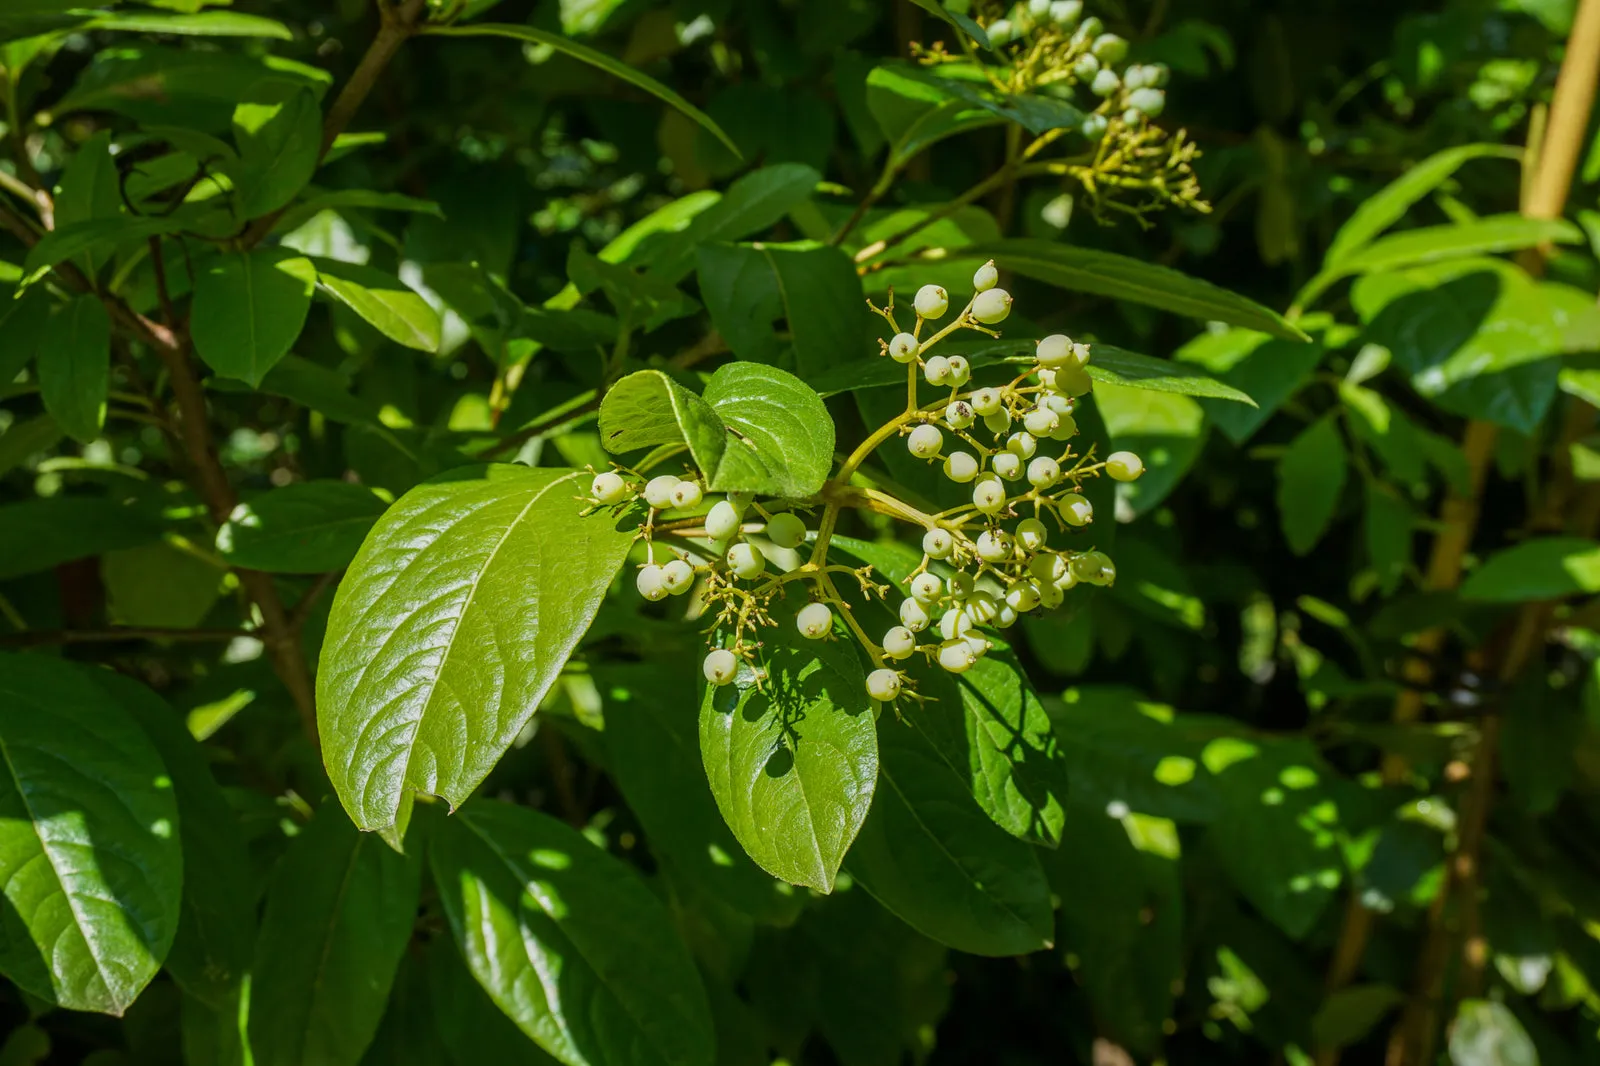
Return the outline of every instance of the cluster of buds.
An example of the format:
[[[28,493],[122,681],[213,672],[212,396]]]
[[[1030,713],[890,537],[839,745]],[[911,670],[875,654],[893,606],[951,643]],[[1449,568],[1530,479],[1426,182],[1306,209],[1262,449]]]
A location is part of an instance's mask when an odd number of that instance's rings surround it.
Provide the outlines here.
[[[905,331],[897,323],[892,293],[887,307],[871,309],[887,321],[893,336],[880,344],[882,356],[907,366],[907,409],[873,433],[813,500],[763,501],[736,492],[710,502],[698,481],[667,474],[652,477],[619,468],[595,474],[588,504],[620,508],[641,499],[648,509],[640,534],[648,549],[635,581],[642,597],[653,601],[697,590],[717,636],[702,666],[713,685],[730,684],[746,666],[760,683],[760,630],[781,624],[772,614],[793,581],[806,582],[812,594],[790,622],[804,639],[832,639],[842,630],[859,642],[875,663],[866,685],[874,700],[895,701],[909,681],[901,666],[918,654],[953,674],[968,671],[994,645],[984,633],[1007,628],[1029,612],[1054,609],[1077,584],[1110,585],[1117,574],[1112,560],[1086,540],[1095,510],[1082,492],[1084,481],[1101,476],[1129,482],[1142,474],[1142,462],[1128,451],[1097,459],[1092,448],[1074,451],[1077,406],[1091,389],[1090,347],[1058,334],[1040,340],[1023,372],[1002,385],[968,388],[974,370],[963,356],[934,354],[933,348],[958,329],[994,335],[1013,305],[991,261],[975,272],[973,297],[948,325],[925,337],[924,333],[950,311],[947,291],[933,284],[920,288],[914,300],[915,322]],[[896,624],[875,641],[858,622],[833,580],[848,574],[866,597],[887,598],[892,586],[877,583],[873,568],[828,564],[828,545],[841,506],[863,503],[920,527],[923,558],[905,581]],[[940,467],[951,481],[970,487],[970,502],[930,515],[883,492],[852,489],[850,476],[877,447],[899,437],[913,457]],[[799,512],[819,508],[824,512],[814,532]],[[657,561],[663,533],[681,540]],[[919,387],[939,389],[938,399],[923,404]],[[808,561],[797,551],[811,541]]]

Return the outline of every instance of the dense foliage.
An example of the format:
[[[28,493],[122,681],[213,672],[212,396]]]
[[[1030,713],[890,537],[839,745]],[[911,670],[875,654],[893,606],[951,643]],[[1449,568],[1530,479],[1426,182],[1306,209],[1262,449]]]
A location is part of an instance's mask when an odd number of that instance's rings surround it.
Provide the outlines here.
[[[1592,116],[1600,0],[1056,0],[240,0],[0,1],[0,1064],[766,1066],[1072,1062],[1576,1066],[1600,1055],[1600,464],[1600,143]]]

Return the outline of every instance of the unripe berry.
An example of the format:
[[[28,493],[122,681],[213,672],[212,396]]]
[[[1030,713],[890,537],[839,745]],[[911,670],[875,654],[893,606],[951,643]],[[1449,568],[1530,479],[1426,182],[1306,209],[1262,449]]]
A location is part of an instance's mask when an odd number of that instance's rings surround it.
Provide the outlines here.
[[[1090,502],[1082,495],[1075,493],[1069,493],[1061,498],[1058,502],[1058,508],[1064,520],[1071,526],[1080,527],[1092,521],[1093,508]]]
[[[1064,418],[1070,416],[1074,409],[1074,404],[1070,398],[1059,392],[1050,392],[1039,395],[1038,405],[1048,408],[1059,416]]]
[[[901,688],[901,683],[898,675],[893,669],[879,668],[867,676],[866,685],[869,696],[878,702],[890,702],[897,698]]]
[[[942,448],[943,441],[941,431],[933,425],[925,424],[916,427],[908,436],[907,446],[911,454],[919,458],[927,459],[937,456]]]
[[[1006,450],[1025,460],[1032,458],[1037,451],[1037,439],[1031,434],[1024,431],[1016,433],[1009,437],[1006,443]]]
[[[1000,48],[1011,41],[1015,33],[1012,23],[1007,19],[998,19],[984,29],[993,47]]]
[[[971,454],[961,451],[951,453],[946,459],[943,467],[945,475],[957,483],[966,483],[976,477],[980,469],[979,461]]]
[[[1016,480],[1020,478],[1022,473],[1022,459],[1017,455],[1009,451],[1003,451],[995,454],[991,460],[991,466],[994,472],[1006,480]]]
[[[926,380],[930,385],[939,386],[947,383],[949,376],[949,360],[942,356],[932,356],[924,363],[923,372]]]
[[[733,546],[728,553],[727,562],[736,576],[750,581],[763,573],[766,564],[764,556],[751,545],[746,543],[742,543]]]
[[[682,480],[673,475],[661,475],[651,479],[646,485],[644,492],[645,497],[650,506],[659,509],[667,509],[673,506],[673,492]]]
[[[894,361],[904,364],[912,362],[917,356],[919,349],[919,343],[913,334],[901,332],[895,335],[889,343],[888,350],[891,357]]]
[[[1060,423],[1060,417],[1046,406],[1038,406],[1029,410],[1024,417],[1024,424],[1028,432],[1038,437],[1048,436],[1054,432]]]
[[[1030,560],[1028,567],[1030,574],[1041,587],[1053,583],[1069,570],[1067,561],[1063,556],[1053,553],[1040,553]]]
[[[1120,63],[1127,55],[1130,46],[1126,40],[1114,34],[1104,34],[1096,38],[1092,46],[1092,52],[1102,63],[1113,66]]]
[[[792,513],[785,512],[770,516],[767,524],[765,534],[775,545],[781,548],[791,549],[799,546],[805,540],[806,528],[802,519]]]
[[[915,633],[923,631],[931,623],[931,617],[925,606],[914,599],[905,599],[899,609],[899,617],[903,626]]]
[[[993,624],[996,628],[1005,629],[1009,628],[1015,624],[1019,617],[1017,610],[1008,603],[1004,603],[997,614]]]
[[[975,664],[978,658],[971,646],[965,640],[948,640],[940,646],[938,657],[939,665],[948,672],[958,674],[966,672]]]
[[[1085,117],[1080,127],[1080,131],[1085,138],[1092,142],[1097,142],[1103,138],[1109,129],[1109,120],[1103,115],[1096,113]]]
[[[915,600],[921,603],[932,603],[937,601],[944,592],[943,583],[935,574],[925,572],[914,577],[910,583],[910,590]]]
[[[957,355],[948,357],[948,370],[947,383],[955,387],[959,387],[966,384],[970,380],[971,374],[970,362],[964,357]]]
[[[978,591],[968,598],[962,610],[973,626],[990,625],[999,613],[1002,601],[988,592]]]
[[[796,617],[796,624],[800,634],[809,639],[820,639],[830,632],[832,625],[832,611],[825,603],[810,603],[799,611]]]
[[[1071,565],[1072,572],[1078,579],[1087,583],[1099,585],[1110,585],[1114,583],[1116,574],[1115,566],[1111,559],[1101,551],[1091,551],[1075,558]]]
[[[987,475],[979,480],[975,485],[973,493],[974,506],[983,514],[995,514],[1005,509],[1007,497],[1003,482],[997,476]]]
[[[1016,539],[1018,544],[1028,552],[1036,551],[1046,543],[1048,534],[1047,528],[1043,522],[1036,518],[1028,518],[1019,523],[1016,530]]]
[[[986,562],[995,563],[1006,561],[1013,555],[1015,545],[1010,536],[1003,531],[997,529],[984,531],[976,540],[976,550],[979,557]]]
[[[745,513],[753,501],[755,494],[751,492],[731,491],[726,496],[727,500],[741,518]]]
[[[984,388],[975,391],[971,397],[972,406],[976,414],[987,417],[1001,410],[1004,399],[1001,390],[994,388]]]
[[[981,293],[991,289],[998,283],[998,270],[991,259],[978,269],[973,276],[973,285],[975,292]]]
[[[1078,433],[1078,429],[1075,419],[1068,414],[1059,416],[1059,422],[1057,428],[1049,435],[1049,439],[1060,442],[1069,440]]]
[[[1050,16],[1053,22],[1060,28],[1068,30],[1072,29],[1077,23],[1082,14],[1083,6],[1082,0],[1056,0],[1050,7]]]
[[[973,407],[965,401],[958,401],[948,404],[943,413],[943,419],[947,426],[953,430],[962,430],[971,426],[975,419],[975,412]]]
[[[955,640],[965,636],[972,629],[972,622],[961,608],[951,608],[942,615],[939,622],[939,632],[946,641]]]
[[[1106,473],[1115,480],[1125,482],[1136,480],[1142,473],[1144,469],[1141,458],[1132,451],[1117,451],[1108,456],[1105,462]]]
[[[951,597],[958,600],[971,595],[974,590],[975,582],[971,575],[963,571],[958,571],[951,574],[946,583],[946,589]]]
[[[673,489],[671,495],[672,504],[676,509],[685,510],[692,509],[698,506],[703,498],[703,491],[700,485],[696,482],[684,480],[679,482]]]
[[[636,587],[640,594],[647,600],[653,602],[663,599],[668,595],[668,591],[661,566],[649,564],[640,569],[636,577]]]
[[[1036,20],[1043,20],[1049,17],[1051,6],[1051,0],[1028,0],[1027,11]]]
[[[1138,126],[1146,117],[1144,113],[1135,108],[1129,107],[1123,111],[1120,117],[1124,124],[1130,126]]]
[[[723,540],[731,536],[738,530],[741,520],[740,512],[726,499],[715,503],[706,516],[705,527],[707,534],[712,540]]]
[[[1012,422],[1011,416],[1007,410],[1003,408],[983,417],[986,430],[997,436],[1006,432],[1010,429]]]
[[[883,650],[886,655],[894,659],[906,659],[914,653],[916,644],[915,637],[911,630],[903,626],[895,626],[887,631],[883,639]]]
[[[1061,593],[1069,591],[1078,584],[1079,579],[1072,566],[1063,559],[1057,574],[1050,583],[1049,588]]]
[[[981,323],[991,325],[1000,323],[1009,315],[1012,303],[1012,296],[1004,289],[992,288],[980,293],[974,299],[972,311],[974,318]]]
[[[725,649],[715,649],[708,654],[703,663],[703,674],[712,685],[725,685],[734,680],[738,669],[738,659],[732,652]]]
[[[921,286],[915,297],[914,306],[917,314],[925,319],[938,320],[948,311],[948,294],[943,287],[933,284]]]
[[[1048,489],[1058,482],[1061,474],[1058,462],[1049,456],[1039,456],[1030,462],[1027,471],[1027,479],[1032,486],[1042,489]]]
[[[1104,29],[1104,24],[1100,18],[1092,16],[1083,20],[1078,30],[1074,35],[1074,39],[1081,42],[1090,40],[1101,35]]]
[[[1128,96],[1128,101],[1130,108],[1134,109],[1151,118],[1159,117],[1164,110],[1165,102],[1165,94],[1162,90],[1151,87],[1138,88]]]
[[[1102,97],[1110,97],[1121,89],[1121,80],[1114,71],[1107,69],[1101,69],[1094,77],[1090,85],[1091,94]]]
[[[1072,340],[1065,335],[1055,334],[1045,338],[1038,343],[1035,355],[1037,362],[1046,368],[1053,368],[1068,364],[1072,361]]]
[[[683,559],[673,559],[661,567],[662,580],[669,594],[678,595],[688,591],[694,582],[694,571],[692,566]]]
[[[628,493],[628,485],[624,478],[613,470],[597,474],[591,484],[591,494],[601,505],[610,505],[621,501]]]
[[[1055,585],[1044,585],[1039,588],[1040,605],[1045,611],[1053,610],[1061,605],[1064,600],[1064,594],[1062,589]]]
[[[1030,582],[1017,582],[1006,593],[1005,601],[1007,605],[1019,613],[1025,613],[1032,610],[1039,605],[1040,597],[1038,588]]]
[[[924,536],[922,542],[923,551],[931,558],[941,560],[948,558],[954,549],[954,537],[949,531],[941,528],[936,528],[928,531]]]
[[[1056,390],[1072,397],[1082,396],[1090,392],[1092,387],[1092,379],[1084,369],[1064,367],[1056,371],[1055,382]]]
[[[1122,75],[1125,87],[1131,91],[1154,85],[1153,72],[1150,67],[1140,64],[1129,65]]]
[[[1073,72],[1080,81],[1088,81],[1097,75],[1100,70],[1100,65],[1097,59],[1091,54],[1086,54],[1079,58],[1073,66]]]

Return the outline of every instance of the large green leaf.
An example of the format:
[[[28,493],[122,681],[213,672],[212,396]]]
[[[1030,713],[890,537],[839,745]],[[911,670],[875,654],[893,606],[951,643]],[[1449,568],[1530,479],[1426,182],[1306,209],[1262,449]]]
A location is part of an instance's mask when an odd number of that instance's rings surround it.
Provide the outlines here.
[[[88,219],[61,226],[46,233],[29,251],[24,261],[24,271],[30,278],[39,275],[48,268],[92,250],[107,253],[98,260],[104,262],[111,251],[121,244],[143,240],[149,237],[174,232],[182,228],[183,220],[175,216],[153,217],[118,216]]]
[[[1247,393],[1207,374],[1171,360],[1158,359],[1105,344],[1094,344],[1092,348],[1092,360],[1087,369],[1091,379],[1105,384],[1219,400],[1256,407],[1256,400]]]
[[[1348,473],[1348,456],[1336,422],[1332,416],[1326,416],[1311,425],[1291,443],[1279,464],[1277,496],[1283,531],[1292,551],[1299,555],[1307,555],[1321,539],[1336,514]]]
[[[1281,316],[1247,298],[1171,269],[1117,254],[1036,239],[1020,238],[961,248],[960,259],[994,259],[999,267],[1059,287],[1152,306],[1180,315],[1258,330],[1284,339],[1306,341],[1306,334]]]
[[[53,307],[53,299],[45,287],[33,287],[15,298],[5,301],[4,311],[0,315],[0,387],[9,386],[34,358]]]
[[[318,273],[309,259],[271,250],[254,250],[240,253],[225,253],[196,279],[190,323],[191,335],[198,355],[218,373],[259,386],[264,376],[295,344],[309,312]]]
[[[879,787],[871,811],[848,858],[848,872],[883,905],[927,937],[967,953],[992,956],[1025,955],[1052,944],[1054,925],[1049,889],[1034,849],[998,827],[974,798],[970,773],[955,767],[912,724],[885,719],[880,732]],[[920,711],[913,705],[905,713],[914,718]]]
[[[614,57],[581,44],[565,36],[523,25],[487,23],[427,27],[426,33],[444,36],[500,36],[551,49],[596,67],[656,97],[690,118],[716,137],[737,157],[742,157],[735,143],[711,118],[670,88]]]
[[[248,219],[265,215],[287,205],[309,183],[321,157],[322,117],[316,92],[306,87],[278,82],[263,82],[261,87],[253,88],[233,111],[234,137],[239,149],[238,201],[240,210]]]
[[[95,18],[84,28],[147,34],[191,36],[251,37],[292,40],[294,35],[285,25],[275,20],[242,13],[217,11],[166,13],[141,12],[112,12]]]
[[[1176,487],[1200,453],[1205,433],[1205,418],[1198,402],[1188,396],[1099,382],[1094,388],[1094,404],[1103,418],[1113,446],[1140,454],[1146,470],[1136,482],[1115,484],[1117,499],[1127,501],[1136,513],[1145,513],[1160,503]],[[1080,417],[1081,428],[1088,424]]]
[[[816,391],[788,372],[760,364],[738,362],[726,365],[711,376],[702,398],[694,395],[659,370],[639,371],[621,380],[607,392],[598,417],[602,443],[609,452],[622,453],[655,446],[685,444],[713,491],[746,491],[786,497],[805,497],[819,492],[832,466],[834,441],[833,422]]]
[[[217,533],[216,548],[232,565],[267,572],[310,573],[338,570],[350,564],[367,533],[388,506],[368,488],[342,481],[321,480],[291,484],[239,504]]]
[[[395,973],[415,923],[420,890],[421,859],[415,851],[409,857],[395,852],[375,835],[359,833],[336,808],[327,803],[291,843],[274,872],[255,954],[249,1010],[249,1036],[256,1066],[356,1066],[377,1030]]]
[[[1501,603],[1555,599],[1577,594],[1600,591],[1600,542],[1575,537],[1539,537],[1493,554],[1463,582],[1460,593],[1463,599]]]
[[[472,975],[453,941],[443,936],[433,942],[421,960],[426,968],[432,1027],[443,1041],[446,1058],[418,1059],[419,1066],[550,1066],[554,1061],[505,1014]],[[386,1061],[373,1066],[389,1066]]]
[[[910,77],[899,66],[879,66],[868,74],[866,84],[867,107],[890,144],[891,154],[885,172],[891,174],[929,147],[952,136],[1005,122],[1005,118],[993,110],[951,95],[935,85]]]
[[[1076,129],[1086,114],[1068,100],[1053,96],[998,92],[977,68],[969,64],[950,64],[932,68],[900,62],[882,65],[869,76],[869,107],[872,100],[871,91],[895,93],[938,106],[951,102],[981,109],[1001,119],[1015,123],[1035,135],[1058,129]]]
[[[707,778],[721,814],[748,855],[767,872],[790,883],[830,893],[837,871],[871,806],[878,775],[877,730],[861,667],[853,647],[842,642],[812,642],[800,637],[792,625],[764,633],[761,666],[766,675],[758,687],[754,671],[744,669],[732,685],[707,687],[700,708],[700,747]]]
[[[700,246],[697,256],[700,289],[715,326],[738,358],[776,364],[792,350],[794,369],[807,378],[841,362],[851,361],[866,350],[871,325],[859,278],[848,256],[839,248],[823,246],[728,245],[715,244]],[[787,339],[774,326],[779,320],[787,324]]]
[[[116,166],[111,150],[110,130],[102,130],[87,139],[69,158],[55,191],[53,230],[95,220],[118,219],[123,206]],[[89,278],[96,278],[109,260],[112,247],[83,252],[78,258],[78,264]]]
[[[467,966],[495,1002],[529,1037],[568,1066],[711,1066],[715,1055],[712,1020],[701,980],[663,905],[631,868],[602,851],[575,830],[535,810],[477,800],[437,828],[430,851],[434,881]]]
[[[948,10],[937,0],[912,0],[913,3],[954,27],[968,34],[983,48],[992,49],[992,45],[982,27],[967,15],[954,13]]]
[[[702,890],[757,919],[782,924],[792,921],[804,904],[804,894],[761,870],[747,857],[720,814],[705,779],[695,719],[685,713],[685,699],[700,683],[692,662],[679,662],[676,669],[668,665],[610,666],[596,672],[595,679],[605,703],[605,742],[612,774],[629,805],[642,824],[653,851]]]
[[[72,560],[145,544],[160,538],[162,525],[146,511],[101,497],[59,495],[0,506],[0,580],[47,569]]]
[[[437,350],[440,340],[440,323],[438,314],[425,298],[398,279],[373,268],[325,258],[315,258],[318,286],[353,310],[381,333],[404,346],[428,352]]]
[[[415,791],[443,796],[453,806],[463,803],[526,725],[592,620],[634,537],[605,513],[579,519],[577,495],[587,487],[583,472],[492,464],[455,470],[417,486],[394,504],[371,532],[335,596],[318,673],[317,707],[324,757],[333,785],[354,821],[365,830],[394,825],[404,800]]]
[[[40,340],[37,367],[41,397],[46,409],[64,432],[85,444],[98,437],[104,422],[110,386],[110,320],[103,304],[94,295],[81,295],[58,308],[45,325]]]
[[[178,927],[183,874],[178,805],[172,782],[157,752],[113,690],[97,683],[93,669],[46,656],[0,656],[0,747],[7,771],[0,783],[0,888],[6,900],[0,911],[0,972],[31,995],[70,1009],[122,1014],[159,969]]]
[[[602,250],[600,258],[614,261],[621,259],[648,266],[652,275],[675,284],[694,268],[697,247],[710,243],[738,241],[770,228],[812,195],[822,177],[816,169],[800,163],[783,163],[754,170],[735,181],[719,201],[696,212],[676,233],[660,229],[636,239],[637,253],[631,247],[619,257]],[[714,300],[702,285],[702,292],[709,306]]]
[[[1321,344],[1281,340],[1256,331],[1237,328],[1203,333],[1179,349],[1173,357],[1183,363],[1201,366],[1227,385],[1245,393],[1255,402],[1247,406],[1202,398],[1200,402],[1209,420],[1236,444],[1247,442],[1304,383],[1326,353]]]

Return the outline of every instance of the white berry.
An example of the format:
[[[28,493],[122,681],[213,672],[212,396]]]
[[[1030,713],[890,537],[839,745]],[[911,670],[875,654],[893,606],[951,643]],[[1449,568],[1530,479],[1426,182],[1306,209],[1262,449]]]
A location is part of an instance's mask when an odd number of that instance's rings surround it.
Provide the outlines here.
[[[943,441],[942,434],[938,428],[928,423],[917,427],[908,435],[907,446],[912,455],[925,459],[937,456],[942,449]]]
[[[997,453],[991,458],[991,466],[994,472],[1006,480],[1017,480],[1022,474],[1022,461],[1020,457],[1013,453],[1006,451]]]
[[[719,686],[728,684],[735,678],[738,668],[738,660],[732,652],[725,649],[715,649],[708,654],[703,663],[703,674],[709,682]]]
[[[943,583],[936,575],[925,572],[913,578],[910,584],[911,593],[915,600],[922,603],[931,603],[937,601],[943,593]]]
[[[948,294],[943,287],[933,284],[921,286],[914,299],[914,306],[918,315],[926,319],[937,320],[945,314],[948,308]]]
[[[736,544],[728,553],[727,562],[737,577],[749,580],[759,577],[763,573],[766,563],[761,553],[748,543]]]
[[[905,659],[914,653],[916,644],[915,637],[911,630],[903,626],[895,626],[887,631],[883,639],[883,649],[885,654],[894,659]]]
[[[1059,481],[1061,474],[1059,463],[1054,459],[1048,456],[1039,456],[1030,462],[1027,469],[1027,478],[1030,484],[1037,488],[1046,489],[1051,487]]]
[[[993,388],[982,388],[972,394],[971,400],[974,411],[981,416],[989,416],[999,411],[1003,403],[1003,395],[1000,389]]]
[[[1073,363],[1072,342],[1068,336],[1056,334],[1047,337],[1040,341],[1036,350],[1035,357],[1043,367],[1054,368]]]
[[[913,632],[920,632],[927,628],[931,621],[931,616],[925,607],[915,599],[907,599],[902,602],[898,613],[903,626]]]
[[[1044,546],[1047,540],[1048,532],[1047,528],[1043,522],[1036,518],[1028,518],[1018,523],[1016,530],[1016,540],[1027,552],[1033,552]]]
[[[970,379],[971,373],[970,362],[964,357],[957,355],[948,357],[948,370],[947,383],[956,388],[966,384]]]
[[[1061,498],[1058,502],[1058,507],[1063,518],[1070,526],[1083,526],[1092,521],[1093,511],[1092,505],[1082,494],[1070,493]]]
[[[1008,411],[1003,408],[983,417],[985,428],[997,436],[1006,432],[1010,429],[1012,422],[1011,416]]]
[[[966,483],[976,477],[980,469],[979,461],[968,452],[956,451],[947,456],[943,468],[946,476],[958,483]]]
[[[705,518],[705,528],[708,536],[714,540],[723,540],[731,536],[738,530],[741,520],[740,512],[727,500],[722,500],[713,505]]]
[[[992,325],[1000,323],[1009,315],[1013,301],[1011,296],[1005,289],[991,288],[977,294],[973,302],[972,316],[983,324]]]
[[[907,333],[897,333],[889,343],[889,353],[892,359],[900,363],[908,363],[916,359],[919,349],[919,343],[914,335]]]
[[[596,475],[591,484],[591,494],[601,505],[609,505],[617,503],[627,495],[628,485],[624,478],[615,472],[609,471]]]
[[[972,629],[972,621],[961,608],[951,608],[942,615],[939,622],[939,632],[945,640],[955,640],[965,636]]]
[[[1027,411],[1023,420],[1027,431],[1037,437],[1046,437],[1055,432],[1060,423],[1060,418],[1055,412],[1044,406],[1037,406]]]
[[[975,583],[973,577],[967,573],[959,571],[952,574],[947,581],[947,590],[952,598],[959,600],[973,594]]]
[[[800,634],[809,639],[819,639],[828,634],[832,626],[832,611],[825,603],[810,603],[799,611],[796,617],[796,624]]]
[[[923,368],[924,376],[928,384],[936,386],[944,385],[949,377],[949,360],[942,356],[933,356],[926,361]]]
[[[797,516],[788,512],[773,515],[768,519],[765,536],[780,548],[792,549],[799,546],[804,540],[807,532],[804,522]]]
[[[1006,443],[1006,449],[1024,460],[1031,459],[1037,450],[1037,439],[1031,434],[1024,431],[1013,434],[1009,437]]]
[[[1137,479],[1142,473],[1144,469],[1142,461],[1137,454],[1127,451],[1117,451],[1108,456],[1105,463],[1105,468],[1108,475],[1117,481],[1128,482]]]
[[[1004,561],[1010,558],[1014,551],[1014,543],[1009,535],[1002,530],[985,530],[976,540],[976,550],[979,557],[987,562],[995,563]]]
[[[936,528],[928,531],[923,537],[922,546],[925,553],[931,558],[941,560],[949,557],[954,548],[954,536],[948,531],[941,528]]]
[[[997,476],[989,475],[981,479],[975,484],[973,495],[974,506],[981,512],[987,514],[995,514],[1005,508],[1007,496],[1003,482]]]
[[[1061,417],[1068,417],[1074,410],[1074,404],[1071,398],[1059,392],[1048,392],[1039,397],[1038,404],[1051,410]]]
[[[1055,379],[1055,386],[1057,390],[1073,397],[1081,396],[1087,394],[1092,389],[1092,379],[1083,368],[1063,367],[1056,372]]]
[[[692,586],[694,579],[694,571],[692,566],[683,559],[673,559],[661,567],[661,577],[668,593],[676,595],[686,592]]]
[[[671,496],[672,503],[675,508],[684,510],[696,508],[703,499],[703,490],[698,483],[691,481],[679,481],[672,491]]]
[[[943,421],[953,430],[963,430],[971,426],[976,417],[974,409],[968,402],[959,400],[948,404],[943,413]]]
[[[665,598],[669,593],[665,580],[662,567],[654,564],[650,564],[640,569],[636,577],[636,587],[640,594],[647,600],[654,602]]]
[[[652,508],[667,509],[674,505],[673,494],[681,479],[673,475],[660,475],[650,480],[646,485],[644,492],[646,500]]]
[[[964,613],[974,626],[991,624],[997,616],[1003,602],[987,592],[978,591],[968,598],[963,607]]]
[[[894,701],[900,692],[901,684],[898,674],[893,669],[881,668],[870,673],[865,681],[870,698],[880,702]]]
[[[940,646],[938,657],[940,666],[948,672],[957,674],[967,672],[976,662],[978,657],[971,646],[964,640],[948,640]]]
[[[1017,611],[1010,603],[1004,603],[997,614],[993,625],[998,628],[1005,629],[1015,624],[1019,616]]]
[[[991,259],[978,269],[973,276],[973,285],[976,292],[981,293],[992,289],[998,282],[999,273],[994,263]]]

